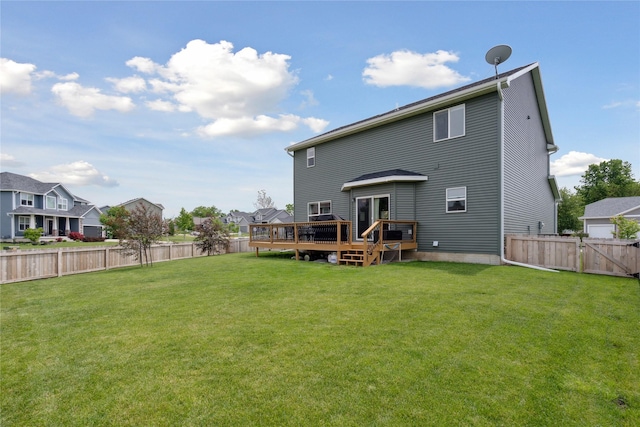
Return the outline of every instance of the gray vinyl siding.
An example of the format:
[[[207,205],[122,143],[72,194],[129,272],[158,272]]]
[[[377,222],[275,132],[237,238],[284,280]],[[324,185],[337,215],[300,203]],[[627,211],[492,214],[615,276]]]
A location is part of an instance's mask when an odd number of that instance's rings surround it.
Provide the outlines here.
[[[13,209],[12,200],[12,192],[8,191],[4,191],[0,193],[0,205],[1,209],[0,222],[0,238],[7,239],[11,237],[11,217],[6,213]]]
[[[353,221],[351,204],[353,197],[368,195],[390,194],[393,219],[418,220],[418,243],[420,251],[430,251],[498,254],[500,242],[499,231],[499,170],[499,105],[497,95],[493,93],[466,101],[466,131],[463,137],[433,143],[433,111],[315,146],[316,164],[313,168],[306,168],[306,150],[297,151],[294,156],[294,200],[296,221],[307,221],[307,203],[313,201],[331,200],[333,212]],[[340,191],[342,184],[362,175],[392,169],[402,169],[427,175],[429,181],[416,183],[401,183],[359,188],[344,192]],[[446,188],[467,186],[467,213],[445,214]],[[440,241],[440,248],[433,249],[432,240]]]
[[[538,107],[531,75],[525,74],[512,82],[511,86],[504,90],[505,113],[504,124],[505,149],[504,153],[505,195],[505,233],[555,234],[556,230],[555,201],[548,181],[549,163],[545,137]],[[537,225],[541,220],[545,225],[540,231]]]

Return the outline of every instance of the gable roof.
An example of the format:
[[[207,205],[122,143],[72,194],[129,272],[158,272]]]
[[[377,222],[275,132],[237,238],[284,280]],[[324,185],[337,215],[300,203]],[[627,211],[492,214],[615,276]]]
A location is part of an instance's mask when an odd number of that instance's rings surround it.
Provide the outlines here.
[[[2,172],[0,175],[0,189],[6,191],[21,191],[41,195],[49,192],[61,184],[58,183],[44,183],[28,176],[21,175],[9,172]]]
[[[610,218],[618,215],[622,215],[628,212],[636,209],[640,209],[640,196],[634,196],[632,197],[626,197],[608,198],[586,205],[584,215],[578,219]]]
[[[538,62],[514,69],[498,75],[437,95],[400,107],[388,112],[378,115],[344,126],[335,129],[289,146],[285,150],[290,153],[307,148],[349,135],[396,121],[442,107],[455,102],[460,102],[509,87],[511,81],[527,73],[532,74],[537,99],[547,143],[550,148],[556,149],[553,138],[539,69]]]
[[[70,191],[61,183],[44,183],[28,176],[7,172],[2,172],[0,175],[0,190],[5,191],[17,191],[36,194],[37,195],[44,195],[52,191],[59,187],[64,189],[73,199],[73,201],[88,204],[90,204],[90,202],[77,196]]]
[[[142,203],[140,202],[144,201],[159,208],[160,210],[164,210],[164,206],[161,204],[152,202],[142,197],[137,197],[139,198],[132,199],[118,205],[116,206],[125,206],[131,204],[138,203]]]

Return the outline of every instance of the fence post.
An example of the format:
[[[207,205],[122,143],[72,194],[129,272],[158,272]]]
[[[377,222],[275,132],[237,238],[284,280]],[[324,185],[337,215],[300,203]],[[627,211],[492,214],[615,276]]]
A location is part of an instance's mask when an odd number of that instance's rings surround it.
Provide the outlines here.
[[[62,275],[62,250],[60,247],[57,252],[57,273],[58,277],[61,277]]]

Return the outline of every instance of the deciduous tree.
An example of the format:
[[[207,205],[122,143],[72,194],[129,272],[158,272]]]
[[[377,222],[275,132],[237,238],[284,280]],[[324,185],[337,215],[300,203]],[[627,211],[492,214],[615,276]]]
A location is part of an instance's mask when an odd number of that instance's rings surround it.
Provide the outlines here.
[[[608,160],[597,164],[590,165],[581,179],[582,186],[576,186],[577,193],[582,199],[585,205],[610,197],[617,197],[640,196],[640,181],[634,180],[631,163],[616,159]]]
[[[214,206],[208,207],[202,206],[194,208],[191,212],[191,216],[199,218],[205,218],[212,217],[217,218],[223,216],[223,212]]]
[[[202,253],[207,253],[207,255],[211,255],[221,250],[225,250],[229,247],[230,238],[229,229],[221,222],[219,218],[215,218],[209,217],[196,227],[198,234],[195,239],[195,245],[199,248]]]
[[[266,194],[266,190],[258,190],[258,194],[256,202],[254,203],[254,207],[257,209],[276,208],[276,207],[272,199]]]
[[[558,231],[562,232],[565,230],[570,230],[575,232],[583,230],[582,220],[577,219],[584,214],[584,205],[580,196],[571,192],[568,188],[561,188],[560,190],[561,200],[558,206]]]
[[[624,239],[637,239],[637,236],[640,231],[640,224],[634,220],[626,218],[621,215],[619,215],[611,218],[611,223],[615,224],[615,230],[617,230],[613,232],[613,238]]]
[[[105,213],[100,216],[100,221],[106,228],[107,235],[113,238],[121,240],[126,238],[128,220],[129,218],[129,212],[122,206],[115,206],[108,209]]]
[[[143,259],[146,265],[153,265],[151,249],[152,244],[157,242],[163,234],[163,222],[161,215],[157,214],[150,210],[143,204],[139,203],[130,213],[127,224],[127,233],[126,240],[122,241],[120,245],[124,247],[125,252],[132,254],[139,261],[141,266],[143,265]]]
[[[178,229],[184,235],[194,229],[194,225],[193,216],[189,213],[183,208],[182,208],[178,216],[175,220],[175,225]]]

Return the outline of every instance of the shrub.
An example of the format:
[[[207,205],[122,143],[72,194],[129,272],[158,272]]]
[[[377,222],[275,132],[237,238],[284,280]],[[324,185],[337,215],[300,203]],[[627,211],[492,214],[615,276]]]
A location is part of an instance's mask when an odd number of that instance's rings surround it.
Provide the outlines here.
[[[612,232],[614,238],[623,239],[636,239],[639,231],[640,233],[640,224],[634,220],[626,218],[621,215],[619,215],[614,217],[610,220],[615,226],[616,231]]]
[[[70,232],[68,237],[72,240],[77,241],[81,241],[84,239],[84,235],[82,233],[76,232]]]
[[[104,242],[106,238],[102,237],[88,237],[84,236],[82,240],[84,242]]]
[[[27,228],[24,232],[24,236],[25,238],[30,240],[33,244],[37,244],[39,240],[43,233],[43,229],[41,228]]]

